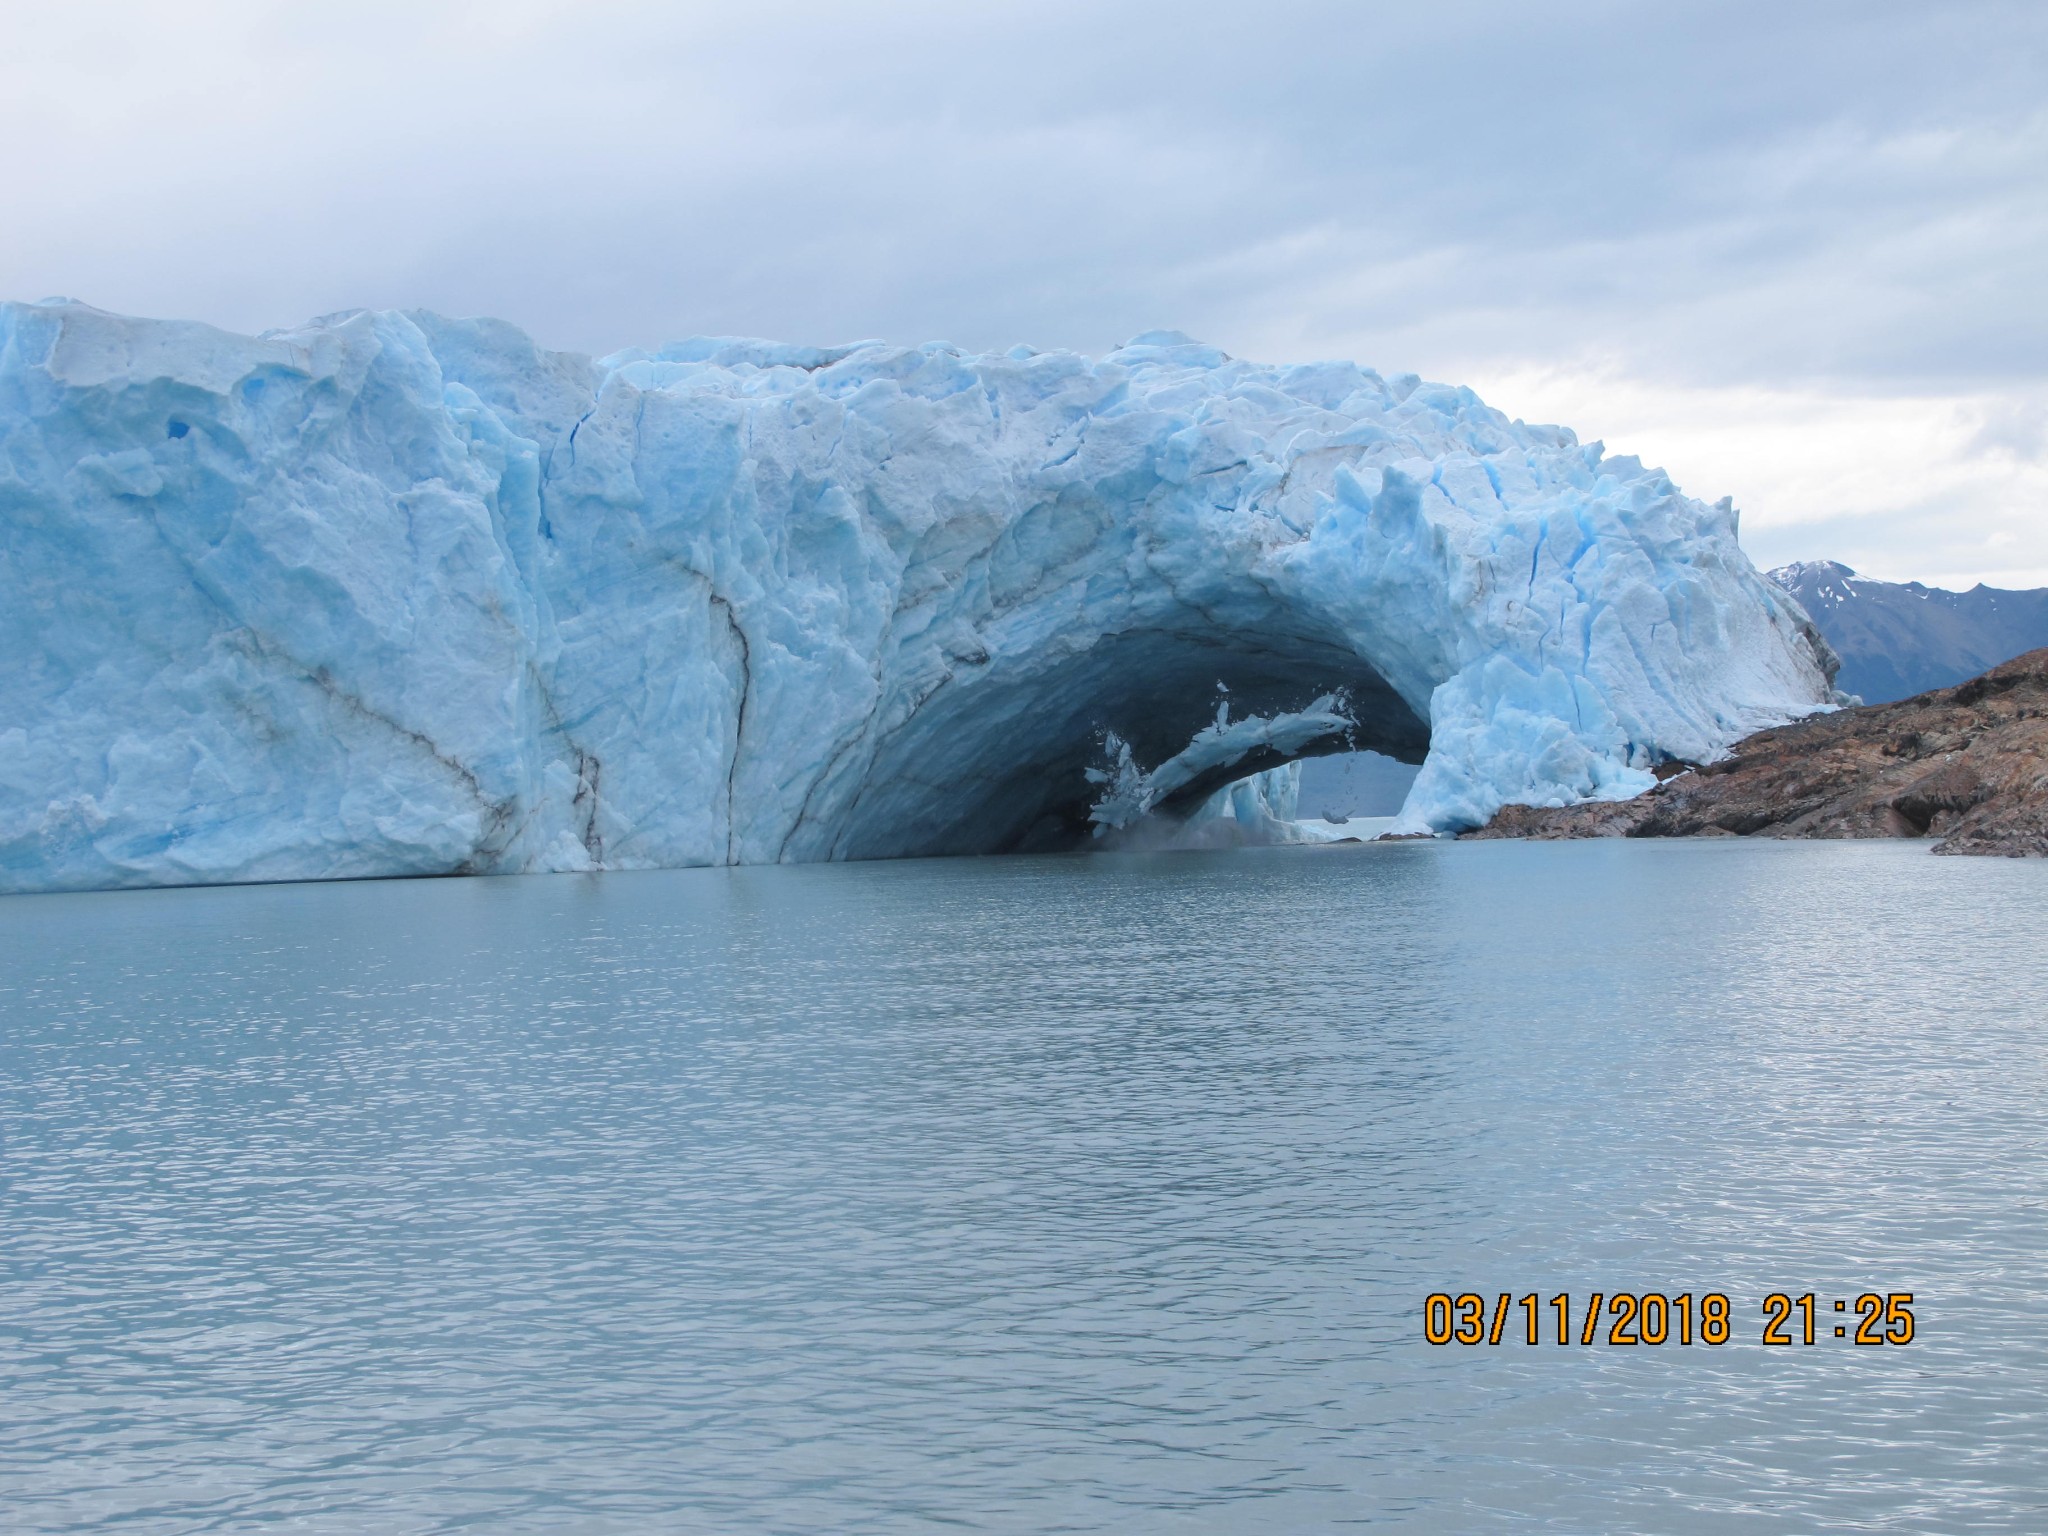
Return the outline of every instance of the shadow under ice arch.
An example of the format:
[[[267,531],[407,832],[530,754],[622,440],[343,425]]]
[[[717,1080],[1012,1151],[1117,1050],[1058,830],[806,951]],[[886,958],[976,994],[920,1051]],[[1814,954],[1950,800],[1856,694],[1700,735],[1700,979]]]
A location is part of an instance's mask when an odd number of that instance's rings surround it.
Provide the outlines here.
[[[1286,759],[1354,746],[1422,763],[1402,819],[1411,830],[1467,827],[1504,804],[1632,794],[1663,758],[1707,759],[1757,727],[1826,705],[1828,657],[1798,606],[1757,574],[1737,546],[1733,508],[1683,497],[1660,472],[1488,409],[1469,391],[1335,363],[1269,368],[1160,332],[1097,359],[1025,349],[976,357],[942,345],[815,348],[713,338],[598,360],[545,351],[504,323],[359,312],[256,338],[62,304],[0,308],[0,642],[16,663],[0,673],[0,889],[819,860],[1073,845],[1094,829],[1111,770],[1168,813]],[[1260,740],[1213,730],[1220,683],[1234,718],[1276,721]]]
[[[1310,756],[1368,748],[1413,764],[1424,761],[1429,727],[1368,663],[1332,638],[1275,630],[1234,634],[1195,626],[1200,616],[1188,615],[1191,627],[1120,633],[1073,654],[1020,666],[1013,677],[977,676],[942,690],[877,753],[866,782],[836,831],[793,840],[793,856],[851,858],[1057,850],[1085,845],[1101,827],[1090,815],[1104,795],[1105,742],[1121,742],[1141,768],[1156,768],[1180,753],[1217,718],[1219,701],[1237,719],[1284,720],[1334,693],[1338,717],[1307,720],[1280,745],[1257,741],[1197,769],[1151,804],[1158,814],[1183,816],[1234,781]]]

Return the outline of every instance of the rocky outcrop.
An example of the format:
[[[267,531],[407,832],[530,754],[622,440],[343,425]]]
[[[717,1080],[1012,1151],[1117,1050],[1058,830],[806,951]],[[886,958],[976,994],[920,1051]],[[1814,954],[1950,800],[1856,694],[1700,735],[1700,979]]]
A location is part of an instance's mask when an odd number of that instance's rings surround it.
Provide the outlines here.
[[[1846,709],[1757,733],[1741,741],[1727,758],[1707,765],[1677,765],[1655,788],[1632,800],[1552,808],[1509,806],[1468,837],[1553,839],[1588,837],[1764,836],[1786,838],[1931,838],[1938,854],[2048,855],[2048,648],[2026,653],[1962,684],[1883,705]]]

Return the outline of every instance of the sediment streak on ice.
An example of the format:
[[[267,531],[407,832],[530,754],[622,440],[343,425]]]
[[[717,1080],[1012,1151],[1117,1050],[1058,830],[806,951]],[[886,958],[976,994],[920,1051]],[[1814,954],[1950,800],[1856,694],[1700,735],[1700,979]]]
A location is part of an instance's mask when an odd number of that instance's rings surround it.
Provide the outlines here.
[[[1087,834],[1105,731],[1154,771],[1196,746],[1222,680],[1245,717],[1299,714],[1342,689],[1355,746],[1426,761],[1403,814],[1408,827],[1466,827],[1505,804],[1633,794],[1663,757],[1710,758],[1749,730],[1820,706],[1829,694],[1795,603],[1759,577],[1737,547],[1733,510],[1684,498],[1660,472],[1488,409],[1471,392],[1337,363],[1266,368],[1161,332],[1095,361],[1063,352],[968,356],[946,346],[809,348],[711,338],[593,361],[542,350],[509,325],[362,312],[255,339],[57,303],[0,310],[0,888],[19,890],[461,871],[644,867],[1056,846]]]

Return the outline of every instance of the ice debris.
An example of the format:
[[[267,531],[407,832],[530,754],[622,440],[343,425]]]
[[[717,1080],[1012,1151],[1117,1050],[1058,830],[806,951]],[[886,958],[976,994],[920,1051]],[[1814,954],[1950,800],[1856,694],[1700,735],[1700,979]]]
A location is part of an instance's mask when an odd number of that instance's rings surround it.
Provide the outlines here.
[[[1137,767],[1128,744],[1112,730],[1104,737],[1111,764],[1085,772],[1089,782],[1106,786],[1088,814],[1098,833],[1125,828],[1154,811],[1198,806],[1236,781],[1246,779],[1250,768],[1292,764],[1308,751],[1348,740],[1358,727],[1340,694],[1325,694],[1298,711],[1230,721],[1227,692],[1212,723],[1197,733],[1185,748],[1148,772]],[[1287,780],[1291,795],[1299,774]]]

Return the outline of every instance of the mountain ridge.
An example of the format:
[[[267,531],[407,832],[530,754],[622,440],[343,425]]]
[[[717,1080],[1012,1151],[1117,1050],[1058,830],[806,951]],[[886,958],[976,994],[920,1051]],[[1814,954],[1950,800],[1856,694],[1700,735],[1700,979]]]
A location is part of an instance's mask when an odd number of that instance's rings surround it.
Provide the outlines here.
[[[2023,653],[2048,645],[2048,589],[2000,589],[1980,584],[1962,593],[1914,582],[1893,583],[1864,578],[1839,561],[1795,562],[1766,572],[1768,578],[1798,599],[1841,660],[1836,687],[1871,704],[1886,703],[1960,683]]]

